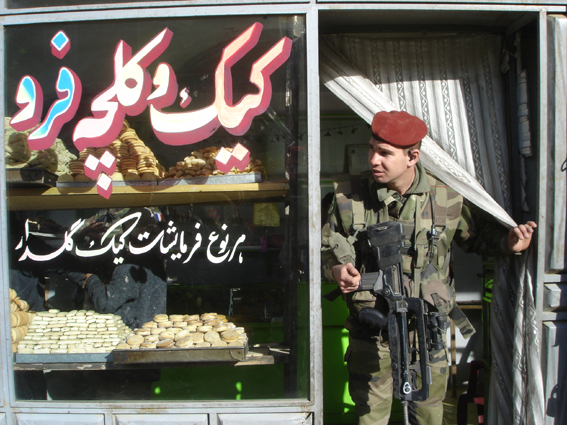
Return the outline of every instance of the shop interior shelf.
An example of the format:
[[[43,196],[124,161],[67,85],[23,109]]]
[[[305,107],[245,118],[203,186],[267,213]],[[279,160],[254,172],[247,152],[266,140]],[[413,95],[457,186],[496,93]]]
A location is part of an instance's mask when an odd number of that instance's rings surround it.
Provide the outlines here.
[[[13,364],[14,370],[24,371],[39,370],[101,370],[134,369],[155,368],[158,364],[160,368],[181,367],[187,367],[207,365],[223,365],[232,364],[235,366],[247,366],[270,365],[288,362],[289,352],[289,348],[277,343],[273,344],[267,343],[250,345],[245,360],[232,362],[194,362],[172,363],[141,363],[117,364],[113,363],[111,357],[107,357],[106,361],[95,359],[91,362],[69,362],[63,361],[59,363],[48,363],[40,362],[18,363]]]
[[[271,199],[284,197],[288,191],[289,187],[288,181],[268,181],[257,183],[232,184],[182,185],[174,185],[170,186],[162,185],[120,186],[114,187],[112,195],[107,199],[98,194],[95,187],[61,187],[43,188],[39,187],[27,188],[12,188],[7,191],[8,210],[47,210],[85,208],[105,208],[122,207],[126,205],[133,207],[141,206],[176,205],[188,204],[215,203],[260,201],[267,202]]]

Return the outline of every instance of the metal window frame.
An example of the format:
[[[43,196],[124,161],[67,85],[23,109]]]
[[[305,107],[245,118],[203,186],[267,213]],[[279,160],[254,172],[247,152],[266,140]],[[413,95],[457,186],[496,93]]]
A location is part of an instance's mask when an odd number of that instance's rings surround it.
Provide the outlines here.
[[[200,401],[134,401],[130,402],[118,401],[69,402],[49,401],[30,401],[16,400],[12,360],[9,307],[7,303],[9,296],[8,285],[2,285],[0,292],[0,319],[2,323],[2,341],[0,355],[2,366],[0,380],[3,396],[0,414],[5,413],[8,425],[14,422],[14,414],[31,412],[52,413],[88,413],[99,412],[105,415],[105,424],[113,424],[113,415],[117,413],[133,413],[154,412],[180,414],[205,413],[210,415],[210,424],[216,423],[216,415],[220,413],[278,413],[311,412],[315,423],[322,423],[318,413],[322,411],[322,374],[320,292],[320,283],[319,262],[320,238],[315,230],[311,232],[309,240],[310,266],[310,375],[309,398],[229,401],[222,400]],[[220,7],[194,6],[182,6],[171,1],[176,7],[158,7],[164,3],[153,2],[134,4],[128,9],[84,10],[70,10],[66,8],[59,8],[51,13],[29,13],[5,15],[0,25],[0,66],[4,69],[4,28],[14,25],[26,25],[59,22],[71,22],[105,20],[122,20],[146,18],[164,18],[257,15],[301,15],[305,17],[306,25],[307,75],[307,93],[318,93],[318,46],[316,10],[309,6],[297,4],[293,7],[272,4],[234,5]],[[308,164],[310,189],[309,194],[309,205],[316,207],[308,209],[310,229],[316,229],[320,224],[319,202],[312,201],[317,198],[319,169],[318,140],[319,128],[318,113],[319,109],[318,96],[308,96],[308,141],[309,157]],[[7,217],[6,184],[5,173],[0,173],[0,215]],[[0,258],[0,272],[4,282],[9,282],[9,268],[7,256]],[[0,247],[5,253],[7,248],[7,223],[3,219],[0,223],[1,232]],[[5,97],[3,75],[0,87],[0,114],[4,116]],[[145,7],[136,10],[136,5]],[[4,132],[4,121],[0,127]],[[4,166],[4,155],[1,160]]]
[[[565,3],[559,0],[538,1],[486,0],[473,0],[466,3],[439,1],[432,6],[427,0],[399,1],[395,3],[365,0],[259,0],[246,2],[217,0],[146,2],[116,4],[23,9],[6,9],[4,0],[0,6],[1,30],[8,26],[67,21],[113,20],[124,19],[213,16],[228,15],[295,14],[304,15],[306,20],[308,149],[309,251],[310,323],[310,397],[306,399],[248,401],[172,402],[149,403],[145,402],[109,402],[73,403],[16,401],[11,356],[11,345],[8,308],[8,288],[5,284],[0,290],[0,317],[3,323],[0,356],[2,363],[0,382],[3,392],[0,414],[4,413],[8,424],[13,423],[13,415],[20,412],[65,413],[71,411],[75,413],[87,413],[100,412],[105,415],[105,424],[113,424],[112,416],[117,413],[140,413],[150,409],[164,413],[208,413],[212,416],[218,413],[296,412],[300,409],[307,412],[314,412],[313,424],[322,424],[323,401],[322,366],[322,340],[320,275],[320,119],[318,59],[320,12],[332,11],[343,12],[372,10],[447,11],[471,12],[476,11],[526,12],[538,19],[539,52],[537,57],[539,71],[538,94],[538,174],[539,178],[537,203],[538,231],[535,290],[539,324],[541,329],[545,272],[545,258],[547,189],[546,184],[548,162],[546,153],[548,148],[547,133],[547,15],[551,13],[566,13]],[[0,214],[7,215],[4,173],[0,173]],[[3,219],[0,223],[1,234],[0,249],[7,250],[7,224]],[[7,282],[8,270],[7,259],[3,256],[0,260],[1,275]],[[0,31],[0,65],[4,66],[4,31]],[[527,22],[521,19],[508,27],[507,31],[515,31]],[[5,99],[3,80],[0,86],[0,98]],[[4,116],[4,101],[0,105],[0,113]]]

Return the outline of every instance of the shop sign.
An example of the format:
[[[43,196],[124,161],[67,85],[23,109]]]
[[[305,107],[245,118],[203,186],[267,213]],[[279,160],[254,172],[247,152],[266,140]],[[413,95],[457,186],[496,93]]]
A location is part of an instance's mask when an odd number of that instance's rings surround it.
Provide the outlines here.
[[[92,243],[85,249],[76,244],[74,238],[80,230],[84,229],[86,220],[82,219],[78,220],[64,233],[62,245],[52,252],[45,254],[34,253],[27,244],[30,236],[29,220],[25,221],[24,234],[15,248],[15,252],[23,252],[17,261],[23,261],[27,259],[38,262],[44,262],[53,260],[65,252],[72,254],[76,257],[85,258],[98,257],[111,252],[114,254],[114,263],[118,265],[123,263],[125,254],[141,255],[156,249],[163,255],[167,255],[169,261],[181,261],[184,265],[191,260],[198,249],[206,247],[206,256],[209,262],[216,264],[232,261],[239,246],[244,243],[246,238],[245,234],[240,235],[235,242],[231,241],[227,224],[222,224],[220,232],[213,231],[207,236],[202,233],[201,225],[198,221],[188,236],[184,230],[178,229],[172,220],[167,222],[165,228],[155,235],[151,235],[146,232],[139,232],[135,246],[131,244],[132,233],[137,227],[143,213],[138,211],[127,215],[116,221],[105,231],[95,248]],[[242,251],[235,261],[242,263]],[[164,220],[160,213],[160,220]]]
[[[213,103],[205,108],[181,112],[167,112],[162,109],[174,104],[178,96],[180,106],[184,109],[190,105],[191,97],[188,88],[179,89],[174,71],[168,63],[159,63],[152,79],[147,69],[167,48],[174,34],[167,27],[137,52],[133,54],[129,45],[122,39],[117,45],[113,58],[114,78],[113,84],[93,99],[91,106],[92,117],[83,118],[76,124],[73,134],[73,143],[80,152],[88,147],[102,147],[110,145],[119,135],[126,116],[136,116],[149,108],[151,125],[157,138],[165,144],[178,146],[194,144],[211,136],[222,126],[232,135],[241,136],[247,132],[254,117],[265,112],[270,103],[272,94],[271,74],[289,58],[292,42],[288,37],[283,37],[252,65],[249,79],[258,89],[258,93],[245,95],[237,104],[233,103],[231,68],[257,44],[262,31],[262,24],[255,23],[225,47],[215,72],[215,97]],[[62,66],[55,84],[58,98],[51,106],[42,122],[43,94],[41,86],[33,76],[27,75],[21,78],[16,93],[15,100],[21,110],[11,118],[10,125],[17,131],[25,131],[40,125],[28,135],[29,148],[33,150],[42,150],[51,147],[64,124],[74,118],[81,100],[82,84],[78,76],[70,69]],[[112,191],[112,180],[110,176],[116,168],[116,158],[110,153],[100,160],[92,155],[85,162],[85,174],[97,181],[97,192],[108,199]],[[243,170],[249,155],[243,147],[238,147],[239,156],[225,152],[217,159],[217,168],[222,171],[237,166]],[[70,49],[71,41],[63,31],[59,31],[51,40],[51,53],[62,60]]]

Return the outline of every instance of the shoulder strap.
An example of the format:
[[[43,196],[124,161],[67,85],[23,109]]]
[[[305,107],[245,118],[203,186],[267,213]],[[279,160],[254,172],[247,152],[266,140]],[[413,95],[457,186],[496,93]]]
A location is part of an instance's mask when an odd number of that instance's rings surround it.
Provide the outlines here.
[[[350,235],[354,234],[356,231],[364,229],[366,225],[364,203],[362,191],[362,180],[360,174],[338,176],[334,180],[334,185],[337,207],[342,220],[345,231]]]

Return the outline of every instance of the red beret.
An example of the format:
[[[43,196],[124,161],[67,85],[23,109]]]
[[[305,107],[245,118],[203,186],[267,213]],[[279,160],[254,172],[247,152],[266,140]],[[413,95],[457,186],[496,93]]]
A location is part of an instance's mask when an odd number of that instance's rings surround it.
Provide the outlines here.
[[[393,111],[389,112],[381,111],[374,115],[371,127],[374,138],[399,147],[406,147],[413,146],[424,138],[427,133],[427,126],[422,120],[404,111]]]

